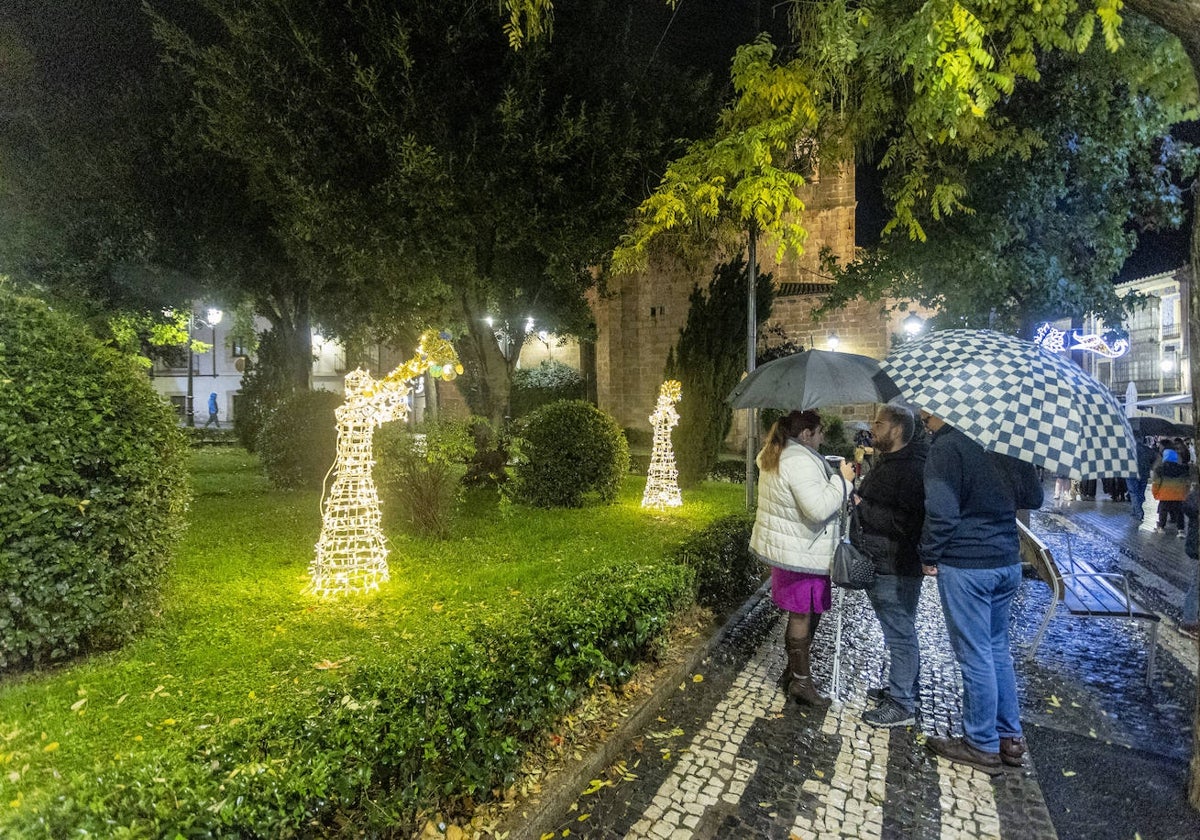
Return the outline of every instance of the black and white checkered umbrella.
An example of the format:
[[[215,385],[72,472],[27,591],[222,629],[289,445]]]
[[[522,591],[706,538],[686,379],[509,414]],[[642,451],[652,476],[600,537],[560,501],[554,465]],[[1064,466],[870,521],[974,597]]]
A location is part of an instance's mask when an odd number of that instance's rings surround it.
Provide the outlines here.
[[[944,330],[901,344],[883,361],[883,368],[907,400],[956,428],[989,450],[1008,455],[1072,477],[1123,477],[1137,474],[1134,439],[1124,412],[1113,393],[1064,356],[1054,354],[1034,344],[988,330]]]

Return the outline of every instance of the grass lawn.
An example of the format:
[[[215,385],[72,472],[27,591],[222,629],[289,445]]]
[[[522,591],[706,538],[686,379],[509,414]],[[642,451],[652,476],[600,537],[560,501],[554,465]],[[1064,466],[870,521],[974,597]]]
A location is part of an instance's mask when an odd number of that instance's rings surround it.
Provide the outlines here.
[[[630,560],[659,564],[688,534],[720,516],[744,509],[744,487],[712,483],[685,494],[685,507],[661,515],[639,508],[644,479],[629,477],[615,506],[546,511],[515,507],[506,519],[486,493],[467,497],[449,540],[436,543],[389,530],[391,579],[378,594],[330,603],[302,594],[320,525],[319,494],[275,491],[268,487],[253,456],[237,448],[195,450],[191,467],[195,495],[186,533],[169,574],[162,610],[139,639],[120,650],[94,655],[66,667],[7,678],[0,685],[0,807],[25,808],[56,792],[60,778],[115,764],[152,762],[159,750],[185,749],[200,733],[279,710],[308,706],[359,665],[399,655],[413,656],[484,616],[563,583],[582,571]]]

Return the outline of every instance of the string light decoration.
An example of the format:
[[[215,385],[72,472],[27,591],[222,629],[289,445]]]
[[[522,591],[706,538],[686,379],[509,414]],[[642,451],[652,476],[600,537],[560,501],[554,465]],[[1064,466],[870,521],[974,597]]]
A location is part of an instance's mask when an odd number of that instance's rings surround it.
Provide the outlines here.
[[[426,373],[450,382],[464,371],[447,336],[430,331],[422,335],[415,355],[383,378],[375,381],[368,372],[358,368],[345,376],[345,402],[336,409],[337,445],[333,484],[322,502],[323,525],[310,567],[308,591],[322,597],[373,591],[389,579],[386,541],[382,531],[378,493],[373,478],[372,442],[375,428],[388,421],[407,418],[410,381]]]
[[[1095,334],[1084,334],[1078,331],[1067,332],[1053,328],[1049,323],[1043,323],[1035,335],[1033,342],[1054,353],[1060,353],[1067,349],[1066,340],[1070,338],[1071,344],[1068,349],[1091,352],[1110,359],[1121,357],[1128,352],[1130,345],[1126,339],[1116,339],[1110,345],[1102,336]]]
[[[675,408],[681,397],[681,383],[676,380],[668,380],[662,384],[655,410],[649,419],[654,428],[652,456],[641,507],[662,510],[668,507],[678,507],[682,505],[681,494],[678,485],[678,473],[672,447],[671,430],[679,421],[679,415]]]

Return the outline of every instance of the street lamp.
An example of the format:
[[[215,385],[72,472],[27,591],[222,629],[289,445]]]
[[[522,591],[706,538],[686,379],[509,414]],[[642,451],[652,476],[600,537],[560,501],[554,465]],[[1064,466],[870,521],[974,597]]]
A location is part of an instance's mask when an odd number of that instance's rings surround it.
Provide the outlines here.
[[[840,345],[840,339],[836,331],[829,332],[827,339],[827,345],[831,351],[837,351]]]
[[[913,338],[921,332],[926,322],[914,312],[904,319],[902,323],[904,332],[909,338]]]
[[[185,411],[186,425],[190,428],[194,428],[194,355],[192,343],[192,333],[197,326],[212,329],[213,347],[213,376],[215,381],[216,371],[216,340],[215,329],[217,324],[222,320],[223,313],[220,309],[211,307],[206,310],[206,318],[200,318],[194,311],[190,311],[187,323],[187,345],[188,349],[187,372],[187,385]]]

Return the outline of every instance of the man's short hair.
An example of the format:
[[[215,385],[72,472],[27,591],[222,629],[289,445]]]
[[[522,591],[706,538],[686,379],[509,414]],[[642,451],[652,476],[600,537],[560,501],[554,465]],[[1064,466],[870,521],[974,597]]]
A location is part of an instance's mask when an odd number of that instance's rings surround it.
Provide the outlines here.
[[[905,406],[891,403],[880,405],[879,412],[889,423],[899,426],[901,433],[901,444],[906,445],[911,441],[915,433],[916,421],[912,411]]]

